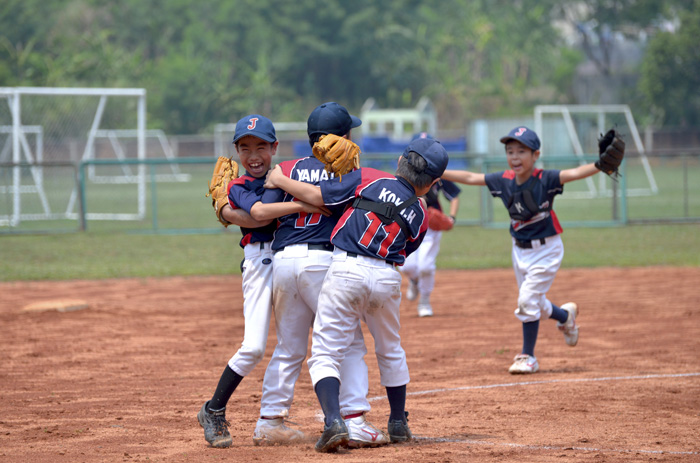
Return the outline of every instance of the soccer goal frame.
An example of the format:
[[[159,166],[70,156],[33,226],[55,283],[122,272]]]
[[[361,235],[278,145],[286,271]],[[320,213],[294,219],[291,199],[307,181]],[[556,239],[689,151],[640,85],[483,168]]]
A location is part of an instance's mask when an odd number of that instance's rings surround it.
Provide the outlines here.
[[[93,115],[85,118],[85,128],[79,136],[84,139],[84,148],[79,161],[95,160],[95,140],[104,135],[106,128],[102,127],[103,119],[108,100],[115,98],[135,98],[135,127],[128,128],[130,135],[136,138],[136,158],[143,161],[146,157],[146,90],[138,88],[71,88],[49,87],[0,87],[0,99],[5,99],[9,108],[9,117],[12,123],[7,125],[11,141],[8,148],[3,147],[3,155],[12,166],[12,179],[8,188],[13,201],[9,216],[0,216],[0,223],[7,223],[11,226],[16,226],[23,220],[79,219],[80,212],[75,212],[79,197],[78,184],[73,188],[65,210],[55,212],[51,210],[43,182],[42,162],[43,140],[39,138],[34,152],[27,140],[26,133],[37,133],[40,137],[45,132],[45,127],[23,124],[23,120],[32,118],[28,111],[23,111],[23,98],[58,97],[93,97],[96,101]],[[84,214],[87,220],[142,220],[146,215],[146,166],[139,163],[136,173],[128,177],[135,184],[137,189],[135,212],[123,212],[108,213],[96,212]],[[37,193],[43,206],[43,214],[25,214],[22,210],[22,194]],[[31,173],[30,185],[23,179],[22,169],[28,166]],[[65,114],[64,118],[70,118],[72,114]]]
[[[597,133],[603,134],[610,128],[606,116],[613,114],[622,115],[630,131],[634,145],[639,155],[649,186],[648,188],[627,189],[625,194],[637,196],[658,194],[658,187],[636,124],[631,111],[628,105],[537,105],[534,110],[535,132],[542,135],[544,131],[544,116],[553,114],[561,116],[575,155],[580,159],[580,164],[587,163],[583,159],[585,155],[585,151],[574,121],[574,114],[592,114],[596,116]],[[598,176],[600,181],[597,188],[592,177],[585,178],[588,188],[588,197],[601,197],[613,195],[611,189],[607,188],[605,176]]]

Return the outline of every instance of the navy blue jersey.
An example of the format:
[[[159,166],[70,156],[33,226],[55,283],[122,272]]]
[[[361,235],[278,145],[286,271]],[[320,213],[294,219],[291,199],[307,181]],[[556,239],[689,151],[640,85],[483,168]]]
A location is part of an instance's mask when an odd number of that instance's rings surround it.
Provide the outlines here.
[[[560,181],[560,171],[535,169],[531,178],[521,185],[516,185],[515,174],[512,170],[486,174],[484,178],[492,196],[501,198],[506,208],[509,199],[515,192],[530,189],[539,210],[533,217],[526,221],[511,220],[510,232],[513,237],[519,240],[529,240],[543,238],[562,233],[562,229],[553,209],[553,202],[556,195],[563,193],[563,186]]]
[[[428,207],[434,208],[442,211],[442,207],[439,200],[439,194],[441,191],[447,200],[451,201],[461,193],[461,189],[453,182],[441,179],[435,183],[424,197]]]
[[[228,186],[228,201],[230,206],[235,209],[241,209],[250,214],[250,210],[255,203],[261,200],[262,195],[265,190],[263,186],[265,178],[256,178],[246,174],[231,181]],[[240,227],[243,237],[240,242],[240,246],[243,247],[250,243],[271,241],[277,225],[274,219],[270,224],[257,228],[248,228]]]
[[[279,250],[288,245],[305,243],[312,244],[330,243],[331,233],[342,213],[342,208],[330,208],[332,215],[327,217],[319,213],[312,214],[304,212],[290,214],[279,218],[278,223],[271,246],[273,250]],[[292,179],[317,185],[322,181],[334,177],[325,170],[323,163],[312,156],[294,160],[286,161],[279,164],[284,175]],[[263,203],[288,202],[296,200],[293,196],[280,189],[267,189],[262,196]]]
[[[401,212],[411,236],[405,236],[399,224],[394,222],[385,225],[374,212],[362,209],[355,209],[351,206],[354,199],[360,197],[377,203],[392,202],[398,206],[415,195],[415,189],[405,180],[375,169],[362,168],[353,172],[343,175],[341,179],[333,179],[320,184],[324,202],[328,206],[348,206],[335,228],[331,240],[334,246],[345,251],[376,258],[402,265],[408,255],[417,249],[424,237],[428,224],[425,211],[420,201],[416,201]]]

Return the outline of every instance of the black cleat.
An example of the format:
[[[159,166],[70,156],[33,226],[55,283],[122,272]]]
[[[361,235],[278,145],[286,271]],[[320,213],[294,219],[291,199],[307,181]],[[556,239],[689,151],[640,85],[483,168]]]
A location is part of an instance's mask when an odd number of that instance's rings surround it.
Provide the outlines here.
[[[412,438],[412,434],[408,426],[407,422],[408,412],[405,412],[405,416],[403,420],[388,420],[388,433],[390,437],[391,443],[400,443],[410,441]]]
[[[315,450],[324,453],[330,453],[336,451],[338,447],[347,445],[349,440],[349,434],[346,426],[342,419],[334,419],[330,426],[324,426],[324,430],[322,435],[315,445]]]
[[[212,447],[219,448],[225,448],[232,446],[232,438],[228,430],[229,423],[225,417],[225,410],[214,412],[207,411],[208,400],[202,407],[197,416],[199,423],[204,430],[205,439]]]

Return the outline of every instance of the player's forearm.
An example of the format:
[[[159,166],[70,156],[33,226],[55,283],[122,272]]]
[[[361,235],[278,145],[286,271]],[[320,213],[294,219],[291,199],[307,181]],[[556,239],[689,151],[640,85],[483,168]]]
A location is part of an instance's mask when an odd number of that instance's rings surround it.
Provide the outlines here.
[[[291,179],[292,178],[284,177],[277,180],[276,181],[277,186],[301,201],[304,201],[315,206],[323,206],[324,203],[320,187],[312,184]]]
[[[471,185],[485,185],[485,175],[468,171],[456,170],[445,170],[441,178],[445,180]]]
[[[221,213],[224,219],[234,225],[246,228],[256,228],[264,226],[270,223],[272,220],[257,220],[245,211],[241,209],[234,209],[229,205],[225,205]]]
[[[450,201],[450,216],[455,218],[457,214],[459,209],[459,200],[458,198],[454,198],[454,199]]]
[[[594,163],[590,163],[570,169],[567,169],[560,171],[560,182],[563,184],[573,181],[578,180],[589,177],[599,172],[599,170],[595,167]]]
[[[303,212],[304,210],[303,206],[297,202],[291,202],[265,203],[258,201],[251,207],[251,214],[253,218],[259,221],[267,221],[268,223],[273,219],[294,213]]]

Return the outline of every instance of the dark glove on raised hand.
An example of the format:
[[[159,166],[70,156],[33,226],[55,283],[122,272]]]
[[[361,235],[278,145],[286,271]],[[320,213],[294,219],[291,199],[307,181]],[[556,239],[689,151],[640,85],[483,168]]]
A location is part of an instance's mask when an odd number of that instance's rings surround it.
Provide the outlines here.
[[[596,168],[610,176],[615,177],[619,175],[618,169],[621,164],[624,157],[625,147],[625,143],[616,132],[613,128],[600,137],[598,141],[599,153],[599,159],[594,163]]]

